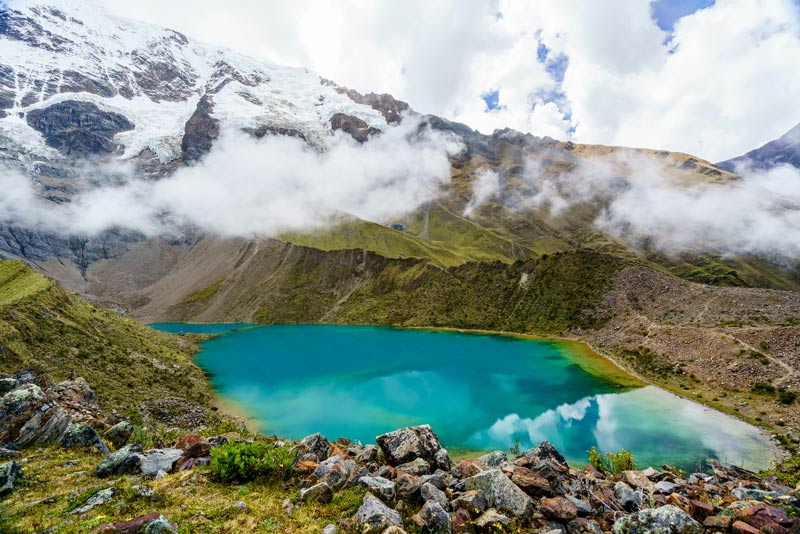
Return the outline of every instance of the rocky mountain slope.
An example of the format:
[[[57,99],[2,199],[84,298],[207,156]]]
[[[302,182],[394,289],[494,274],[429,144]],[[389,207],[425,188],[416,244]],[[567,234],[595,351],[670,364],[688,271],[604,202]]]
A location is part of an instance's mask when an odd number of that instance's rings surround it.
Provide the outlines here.
[[[736,166],[740,164],[750,165],[759,170],[767,170],[785,164],[800,169],[800,123],[778,139],[772,141],[743,155],[715,164],[720,168],[735,173]]]

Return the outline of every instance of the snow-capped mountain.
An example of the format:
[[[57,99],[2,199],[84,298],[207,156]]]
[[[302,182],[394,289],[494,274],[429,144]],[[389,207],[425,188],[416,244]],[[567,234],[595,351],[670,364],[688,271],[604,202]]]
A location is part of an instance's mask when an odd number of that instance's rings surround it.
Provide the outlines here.
[[[369,132],[385,128],[388,122],[397,121],[406,106],[386,96],[358,94],[344,90],[306,70],[255,60],[227,49],[205,45],[175,31],[113,16],[85,0],[13,0],[0,3],[0,157],[45,178],[70,172],[58,163],[73,156],[108,154],[121,159],[134,159],[146,170],[158,173],[178,162],[195,160],[210,148],[211,143],[225,128],[243,130],[259,136],[271,133],[295,135],[315,144],[339,127],[363,140]]]

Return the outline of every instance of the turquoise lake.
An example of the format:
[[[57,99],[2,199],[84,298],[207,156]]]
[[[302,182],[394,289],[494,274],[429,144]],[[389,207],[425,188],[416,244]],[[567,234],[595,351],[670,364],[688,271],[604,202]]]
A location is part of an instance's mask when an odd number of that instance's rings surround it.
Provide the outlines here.
[[[582,463],[593,444],[604,452],[630,448],[640,466],[668,463],[694,471],[709,457],[755,469],[766,468],[778,451],[763,432],[743,422],[652,386],[627,389],[583,369],[567,342],[533,340],[504,336],[387,328],[316,325],[203,325],[167,323],[151,325],[166,331],[194,333],[225,333],[204,343],[196,361],[209,373],[214,389],[223,397],[236,402],[252,415],[261,432],[296,439],[317,431],[332,439],[342,436],[372,444],[377,435],[403,426],[430,423],[446,447],[472,450],[509,449],[518,438],[523,449],[548,439],[571,461]]]

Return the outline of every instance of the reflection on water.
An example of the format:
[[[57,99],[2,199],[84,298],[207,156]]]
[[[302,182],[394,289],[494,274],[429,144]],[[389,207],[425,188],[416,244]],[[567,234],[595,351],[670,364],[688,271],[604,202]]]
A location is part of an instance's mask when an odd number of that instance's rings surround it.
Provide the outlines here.
[[[401,330],[386,328],[309,325],[288,325],[239,329],[203,343],[203,350],[196,359],[211,374],[214,388],[255,415],[262,432],[296,439],[317,431],[333,439],[342,436],[372,443],[377,435],[402,426],[429,423],[447,446],[480,449],[508,449],[517,437],[525,448],[547,438],[571,461],[584,461],[592,444],[604,451],[630,447],[640,465],[671,463],[690,470],[709,457],[753,467],[767,467],[775,449],[756,428],[653,387],[626,390],[605,379],[586,372],[569,357],[571,345],[560,342],[523,340],[496,336]]]

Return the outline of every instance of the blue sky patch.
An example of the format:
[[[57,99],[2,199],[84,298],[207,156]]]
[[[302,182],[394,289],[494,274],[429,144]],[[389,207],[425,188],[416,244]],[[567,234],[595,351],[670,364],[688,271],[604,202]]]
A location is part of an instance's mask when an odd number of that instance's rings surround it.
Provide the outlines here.
[[[672,32],[675,24],[679,19],[700,10],[714,5],[715,0],[654,0],[651,5],[652,16],[659,28],[668,32]]]
[[[481,95],[486,105],[486,111],[490,111],[501,108],[499,104],[499,90],[492,90],[494,91],[489,91]]]

